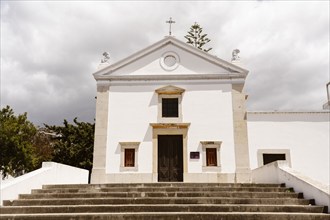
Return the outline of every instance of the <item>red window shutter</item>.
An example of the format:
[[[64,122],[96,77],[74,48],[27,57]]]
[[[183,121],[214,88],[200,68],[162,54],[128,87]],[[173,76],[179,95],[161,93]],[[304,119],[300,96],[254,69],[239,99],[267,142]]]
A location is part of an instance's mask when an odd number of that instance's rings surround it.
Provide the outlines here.
[[[125,149],[125,167],[134,167],[135,159],[135,149]]]
[[[206,160],[207,164],[205,165],[210,166],[217,166],[217,161],[216,148],[206,148]]]

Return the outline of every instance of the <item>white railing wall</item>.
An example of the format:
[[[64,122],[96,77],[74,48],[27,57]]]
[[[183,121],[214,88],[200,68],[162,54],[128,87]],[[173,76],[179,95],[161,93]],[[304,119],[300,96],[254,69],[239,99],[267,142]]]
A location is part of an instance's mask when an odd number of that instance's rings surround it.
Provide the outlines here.
[[[315,199],[316,205],[322,205],[330,207],[330,191],[329,186],[325,185],[321,183],[311,179],[296,171],[295,171],[289,167],[288,162],[284,161],[277,161],[252,170],[252,183],[285,183],[287,187],[293,187],[296,192],[303,192],[305,199]]]
[[[41,189],[42,185],[49,184],[87,184],[89,171],[82,169],[66,165],[53,162],[42,162],[42,168],[39,169],[10,180],[1,183],[0,190],[1,188],[0,197],[0,203],[2,206],[3,200],[12,200],[17,199],[19,194],[27,194],[31,192],[31,189]]]

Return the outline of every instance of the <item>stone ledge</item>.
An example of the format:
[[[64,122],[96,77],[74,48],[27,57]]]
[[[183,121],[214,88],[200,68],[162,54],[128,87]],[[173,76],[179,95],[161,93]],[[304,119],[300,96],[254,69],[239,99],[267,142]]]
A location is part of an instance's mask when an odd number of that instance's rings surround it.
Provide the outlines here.
[[[171,128],[175,129],[180,128],[188,128],[190,125],[190,123],[150,123],[150,127],[151,125],[152,127],[157,129],[158,128]]]

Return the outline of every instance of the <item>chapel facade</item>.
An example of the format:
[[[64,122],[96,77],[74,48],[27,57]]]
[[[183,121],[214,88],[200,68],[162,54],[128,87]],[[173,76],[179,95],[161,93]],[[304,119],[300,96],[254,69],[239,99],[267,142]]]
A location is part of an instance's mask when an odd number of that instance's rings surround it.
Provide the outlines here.
[[[97,84],[97,95],[94,157],[91,183],[122,182],[250,182],[250,168],[245,105],[246,95],[242,92],[248,71],[238,66],[202,51],[171,36],[168,36],[152,45],[116,63],[106,65],[94,74]]]

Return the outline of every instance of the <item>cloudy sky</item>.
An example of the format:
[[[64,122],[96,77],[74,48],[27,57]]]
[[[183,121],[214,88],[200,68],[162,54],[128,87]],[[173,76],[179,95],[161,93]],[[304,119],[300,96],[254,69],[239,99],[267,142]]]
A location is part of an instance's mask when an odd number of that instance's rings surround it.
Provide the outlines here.
[[[198,22],[204,29],[211,41],[208,45],[214,49],[209,52],[229,62],[233,48],[237,48],[241,50],[242,65],[250,71],[245,84],[245,90],[249,95],[247,106],[249,111],[272,110],[285,110],[294,111],[321,110],[327,98],[325,86],[329,79],[329,1],[283,1],[279,2],[257,1],[228,2],[224,1],[201,2],[193,1],[178,2],[172,1],[144,2],[138,1],[15,1],[1,1],[1,106],[10,105],[16,113],[28,112],[28,118],[37,125],[48,124],[61,124],[65,118],[71,121],[75,116],[81,121],[93,122],[95,114],[95,104],[96,84],[92,74],[96,69],[104,51],[110,51],[113,63],[161,39],[168,34],[168,26],[165,22],[170,16],[176,21],[172,30],[174,36],[181,40],[194,22]]]

